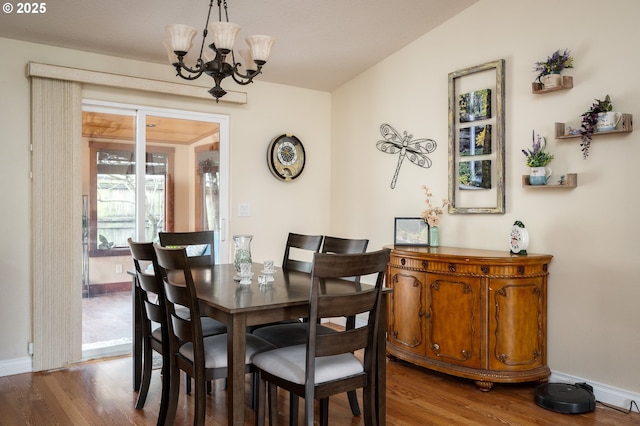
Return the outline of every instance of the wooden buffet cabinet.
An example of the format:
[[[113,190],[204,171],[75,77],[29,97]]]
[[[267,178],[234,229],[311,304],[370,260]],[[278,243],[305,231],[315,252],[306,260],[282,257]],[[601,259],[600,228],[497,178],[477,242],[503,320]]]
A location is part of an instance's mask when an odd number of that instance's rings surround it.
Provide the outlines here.
[[[512,255],[508,252],[446,247],[389,246],[392,250],[387,272],[386,286],[394,288],[388,306],[387,354],[436,371],[474,380],[479,389],[487,391],[496,383],[511,383],[533,381],[545,382],[551,372],[547,364],[546,336],[547,324],[547,305],[546,301],[548,266],[553,256],[533,254],[525,256]]]

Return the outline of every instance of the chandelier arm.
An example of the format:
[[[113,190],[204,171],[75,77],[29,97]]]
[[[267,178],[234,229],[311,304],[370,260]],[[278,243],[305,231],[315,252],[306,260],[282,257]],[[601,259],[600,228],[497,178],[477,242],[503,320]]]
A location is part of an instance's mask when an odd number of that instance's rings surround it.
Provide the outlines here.
[[[184,79],[189,80],[194,80],[198,78],[203,74],[205,69],[204,62],[201,58],[198,59],[194,68],[189,68],[183,61],[183,57],[178,55],[178,63],[173,64],[177,71],[177,75]],[[183,70],[189,73],[184,75]]]
[[[254,77],[261,74],[261,70],[262,66],[259,65],[257,70],[249,75],[249,73],[245,74],[238,72],[237,67],[234,70],[233,74],[231,75],[234,81],[238,84],[243,85],[247,85],[253,82]]]

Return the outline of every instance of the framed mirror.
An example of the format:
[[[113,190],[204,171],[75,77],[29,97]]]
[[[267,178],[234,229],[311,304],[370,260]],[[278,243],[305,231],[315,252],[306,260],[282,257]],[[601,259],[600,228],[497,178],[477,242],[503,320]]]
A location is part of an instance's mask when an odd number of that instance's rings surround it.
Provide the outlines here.
[[[448,79],[449,106],[448,111],[449,130],[448,134],[449,144],[448,156],[449,164],[449,181],[448,194],[450,202],[448,212],[461,214],[478,213],[505,214],[505,199],[504,88],[504,65],[505,61],[502,59],[450,73]]]

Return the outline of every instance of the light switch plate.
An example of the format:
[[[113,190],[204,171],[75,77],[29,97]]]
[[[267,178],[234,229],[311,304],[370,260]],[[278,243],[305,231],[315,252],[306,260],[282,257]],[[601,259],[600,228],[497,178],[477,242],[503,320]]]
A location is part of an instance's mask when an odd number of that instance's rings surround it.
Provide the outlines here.
[[[242,203],[238,204],[238,216],[241,217],[250,217],[251,215],[251,208],[249,203]]]

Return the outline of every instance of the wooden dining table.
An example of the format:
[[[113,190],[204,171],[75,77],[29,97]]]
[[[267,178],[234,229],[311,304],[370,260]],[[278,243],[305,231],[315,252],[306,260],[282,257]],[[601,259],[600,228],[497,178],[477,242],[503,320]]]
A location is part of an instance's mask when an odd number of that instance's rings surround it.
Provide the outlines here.
[[[253,278],[250,284],[240,285],[234,278],[236,271],[233,264],[222,264],[205,267],[192,267],[192,274],[202,314],[227,324],[228,346],[228,381],[227,385],[228,425],[245,425],[245,366],[246,332],[247,326],[269,323],[288,319],[303,318],[308,316],[311,279],[310,274],[294,271],[284,271],[277,267],[272,281],[265,285],[258,284],[258,277],[261,273],[262,265],[255,262],[252,266]],[[384,426],[386,413],[386,360],[385,343],[386,321],[386,297],[389,289],[385,289],[381,306],[377,337],[377,364],[375,382],[376,413],[376,424]],[[356,291],[353,282],[345,281],[327,282],[322,291],[334,293],[344,293]],[[364,288],[368,284],[361,284]]]

